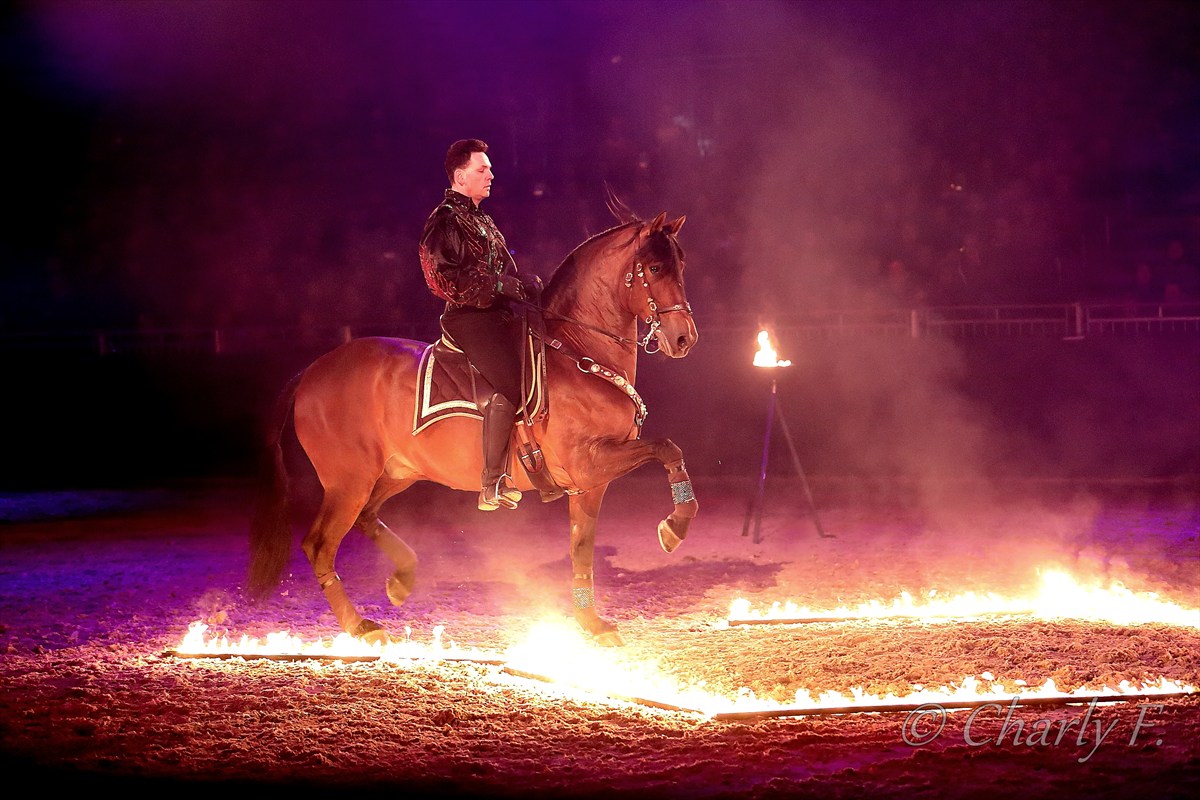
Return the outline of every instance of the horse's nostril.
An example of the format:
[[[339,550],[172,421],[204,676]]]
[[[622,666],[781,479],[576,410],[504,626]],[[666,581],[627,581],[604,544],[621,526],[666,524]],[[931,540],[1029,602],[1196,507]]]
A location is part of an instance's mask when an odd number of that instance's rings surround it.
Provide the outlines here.
[[[681,351],[685,351],[688,346],[688,340],[686,336],[682,335],[677,338],[677,349]]]

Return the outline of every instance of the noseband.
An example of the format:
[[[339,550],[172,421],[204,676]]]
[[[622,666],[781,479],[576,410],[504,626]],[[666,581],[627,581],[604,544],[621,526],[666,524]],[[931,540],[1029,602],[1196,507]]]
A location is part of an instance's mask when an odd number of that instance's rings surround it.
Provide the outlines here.
[[[632,290],[635,277],[640,280],[642,286],[645,290],[648,313],[643,321],[650,326],[644,338],[636,343],[648,354],[658,353],[662,345],[651,351],[650,343],[661,324],[660,316],[667,313],[683,311],[691,315],[693,309],[687,301],[660,309],[652,295],[642,262],[637,260],[634,265],[635,272],[626,272],[624,279],[625,288]]]

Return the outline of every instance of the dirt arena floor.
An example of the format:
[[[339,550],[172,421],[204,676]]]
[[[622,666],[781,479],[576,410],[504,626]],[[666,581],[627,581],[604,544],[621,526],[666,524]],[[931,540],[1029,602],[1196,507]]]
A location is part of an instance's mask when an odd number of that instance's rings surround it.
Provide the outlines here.
[[[194,621],[234,638],[284,630],[309,642],[334,637],[337,626],[297,546],[290,574],[269,601],[253,605],[241,594],[247,565],[248,488],[235,481],[133,490],[0,494],[0,746],[8,775],[38,786],[151,794],[385,791],[448,797],[1090,797],[1195,797],[1200,790],[1200,697],[947,714],[935,735],[916,736],[920,720],[899,712],[723,721],[565,689],[512,675],[496,664],[437,661],[343,663],[178,658],[170,655]],[[597,604],[620,628],[626,646],[595,656],[649,665],[675,681],[724,697],[752,694],[785,703],[800,690],[903,694],[988,673],[1004,685],[1054,683],[1064,690],[1162,677],[1200,686],[1200,611],[1195,626],[1006,618],[958,622],[857,621],[791,626],[721,626],[734,599],[761,607],[786,599],[818,609],[936,592],[1026,593],[1046,568],[1200,609],[1200,497],[1196,484],[1139,486],[877,487],[813,481],[821,525],[832,537],[819,538],[797,485],[771,482],[758,538],[743,534],[751,483],[695,479],[701,511],[684,546],[669,556],[657,544],[654,525],[671,508],[666,478],[648,467],[612,485],[601,516],[596,571]],[[527,501],[513,513],[482,514],[467,494],[420,485],[392,501],[383,517],[422,558],[416,589],[404,607],[392,608],[382,590],[390,567],[363,536],[348,536],[337,565],[348,590],[368,616],[417,644],[440,640],[502,654],[541,624],[570,622],[566,502]]]

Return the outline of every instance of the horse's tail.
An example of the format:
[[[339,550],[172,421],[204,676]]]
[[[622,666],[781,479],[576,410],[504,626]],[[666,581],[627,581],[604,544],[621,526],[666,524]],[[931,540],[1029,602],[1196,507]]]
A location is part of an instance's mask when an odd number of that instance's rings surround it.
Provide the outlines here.
[[[263,599],[280,583],[284,569],[291,555],[292,543],[289,504],[289,478],[284,455],[282,438],[293,412],[296,394],[301,375],[297,374],[291,379],[278,398],[268,424],[266,439],[258,474],[256,507],[250,530],[250,564],[247,590],[253,599]]]

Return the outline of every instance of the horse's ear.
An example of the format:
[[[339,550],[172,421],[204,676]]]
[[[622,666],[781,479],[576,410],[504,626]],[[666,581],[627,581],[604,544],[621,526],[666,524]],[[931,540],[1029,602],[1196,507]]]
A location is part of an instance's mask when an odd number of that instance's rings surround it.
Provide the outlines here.
[[[686,219],[686,215],[682,215],[672,222],[667,224],[664,228],[666,232],[672,235],[677,235]]]
[[[648,225],[646,230],[650,233],[654,233],[662,229],[666,219],[666,211],[659,213]]]

